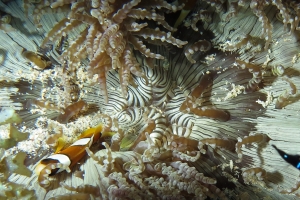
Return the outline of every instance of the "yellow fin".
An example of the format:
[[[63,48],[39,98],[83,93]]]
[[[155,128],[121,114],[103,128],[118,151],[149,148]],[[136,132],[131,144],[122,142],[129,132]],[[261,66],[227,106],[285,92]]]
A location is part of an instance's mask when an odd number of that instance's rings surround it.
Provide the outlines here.
[[[100,124],[95,127],[90,128],[86,130],[83,132],[82,133],[79,137],[79,138],[90,137],[95,133],[99,133],[103,130],[103,126],[104,125]]]
[[[66,141],[61,137],[60,136],[57,140],[56,145],[56,149],[54,153],[57,153],[62,150],[66,143]]]
[[[115,132],[104,132],[106,133],[102,133],[102,137],[110,137],[114,135],[115,134],[117,133]]]
[[[103,128],[103,126],[104,125],[100,124],[95,127],[93,128],[95,128],[95,132],[98,132],[96,133],[101,132],[102,132]]]

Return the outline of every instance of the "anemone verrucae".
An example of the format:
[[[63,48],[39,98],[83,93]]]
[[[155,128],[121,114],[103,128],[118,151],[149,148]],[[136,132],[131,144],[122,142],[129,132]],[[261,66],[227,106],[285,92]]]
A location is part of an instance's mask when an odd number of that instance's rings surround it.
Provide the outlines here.
[[[0,199],[15,198],[38,199],[242,199],[293,199],[299,196],[299,170],[285,162],[271,145],[292,154],[299,154],[299,97],[297,89],[300,85],[299,72],[299,33],[300,5],[294,1],[268,0],[237,1],[215,0],[191,1],[129,1],[65,0],[35,1],[0,1],[1,14],[0,31],[1,44],[0,93],[1,178]],[[88,155],[71,169],[71,173],[63,172],[49,178],[50,186],[43,188],[36,174],[32,172],[41,159],[51,155],[57,146],[65,146],[59,142],[71,143],[83,131],[100,123],[104,124],[104,131],[117,133],[112,137],[86,150]]]

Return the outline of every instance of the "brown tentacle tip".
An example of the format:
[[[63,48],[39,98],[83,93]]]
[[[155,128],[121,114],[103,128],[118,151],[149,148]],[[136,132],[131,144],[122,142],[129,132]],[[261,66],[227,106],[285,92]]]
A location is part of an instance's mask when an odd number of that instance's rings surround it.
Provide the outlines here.
[[[212,107],[204,107],[196,108],[190,107],[190,111],[195,114],[199,116],[207,117],[210,118],[218,120],[224,122],[230,120],[230,115],[228,111],[222,110]]]

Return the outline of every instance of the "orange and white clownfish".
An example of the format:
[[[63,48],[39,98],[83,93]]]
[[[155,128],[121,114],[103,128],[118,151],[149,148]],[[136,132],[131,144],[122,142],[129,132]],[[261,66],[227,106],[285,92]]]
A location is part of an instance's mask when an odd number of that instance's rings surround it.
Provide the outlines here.
[[[290,155],[279,149],[274,145],[272,145],[277,151],[284,160],[292,165],[296,168],[300,170],[300,156],[298,155]]]
[[[49,179],[47,181],[48,176],[52,176],[65,170],[70,171],[69,168],[73,166],[79,162],[86,154],[85,148],[90,146],[96,142],[103,136],[111,136],[111,132],[105,133],[105,135],[102,134],[103,127],[101,123],[100,125],[86,130],[80,135],[78,140],[68,147],[44,159],[40,161],[40,163],[36,166],[35,171],[38,176],[38,180],[41,186],[45,188],[50,185]]]

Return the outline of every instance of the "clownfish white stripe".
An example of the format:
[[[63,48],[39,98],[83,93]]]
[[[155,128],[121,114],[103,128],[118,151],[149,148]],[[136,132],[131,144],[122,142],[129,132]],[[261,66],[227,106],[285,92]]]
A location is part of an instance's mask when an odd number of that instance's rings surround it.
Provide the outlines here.
[[[94,135],[93,135],[89,138],[82,138],[73,143],[71,146],[84,146],[88,145],[88,147],[92,147],[91,146],[94,142]]]
[[[50,156],[46,159],[51,159],[59,161],[57,162],[60,163],[66,166],[68,166],[72,163],[71,162],[68,156],[63,154],[54,154]]]
[[[71,146],[83,146],[88,145],[90,147],[92,144],[92,138],[83,138],[81,139],[80,139],[73,143]]]
[[[45,180],[41,182],[42,184],[46,185],[50,183],[50,181],[46,180]]]

